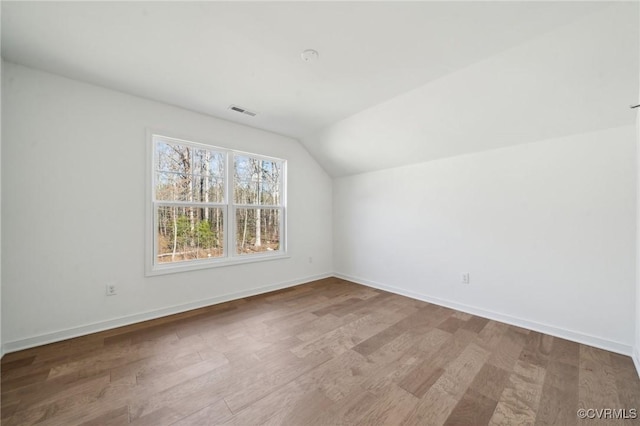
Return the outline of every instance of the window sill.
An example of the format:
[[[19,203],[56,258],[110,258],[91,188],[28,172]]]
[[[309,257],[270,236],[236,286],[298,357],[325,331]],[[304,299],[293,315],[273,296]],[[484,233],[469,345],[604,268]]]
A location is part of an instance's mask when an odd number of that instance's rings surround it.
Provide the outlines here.
[[[186,264],[169,264],[154,266],[148,266],[144,276],[148,277],[199,270],[245,264],[291,258],[291,256],[285,253],[277,254],[265,254],[245,256],[237,256],[232,258],[216,259],[204,259],[201,261],[193,261]]]

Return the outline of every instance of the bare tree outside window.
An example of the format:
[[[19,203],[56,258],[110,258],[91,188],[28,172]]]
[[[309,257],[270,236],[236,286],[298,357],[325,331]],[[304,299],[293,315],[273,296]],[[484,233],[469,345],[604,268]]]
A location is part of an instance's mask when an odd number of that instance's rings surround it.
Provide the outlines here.
[[[282,167],[281,163],[237,154],[234,158],[234,203],[240,207],[236,209],[236,254],[247,254],[259,252],[278,250],[280,245],[280,205],[281,171]]]
[[[222,209],[214,207],[211,203],[222,203],[224,199],[224,154],[213,151],[183,145],[158,142],[156,146],[157,165],[155,182],[156,200],[160,202],[157,211],[157,261],[163,263],[223,256],[224,229]],[[161,201],[169,201],[174,203],[163,205]]]
[[[153,136],[154,163],[153,176],[153,201],[155,218],[154,253],[154,264],[158,265],[217,259],[283,252],[282,238],[284,219],[284,161],[252,154],[238,153],[227,150],[159,136]]]

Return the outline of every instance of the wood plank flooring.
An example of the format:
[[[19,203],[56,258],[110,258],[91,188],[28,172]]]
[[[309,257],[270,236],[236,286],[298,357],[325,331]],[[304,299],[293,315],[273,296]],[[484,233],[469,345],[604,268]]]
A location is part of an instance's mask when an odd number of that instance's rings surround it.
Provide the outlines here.
[[[533,425],[632,424],[639,420],[579,420],[577,409],[628,409],[640,409],[640,385],[631,358],[340,280],[331,278],[283,290],[6,355],[2,361],[1,425],[243,425]]]

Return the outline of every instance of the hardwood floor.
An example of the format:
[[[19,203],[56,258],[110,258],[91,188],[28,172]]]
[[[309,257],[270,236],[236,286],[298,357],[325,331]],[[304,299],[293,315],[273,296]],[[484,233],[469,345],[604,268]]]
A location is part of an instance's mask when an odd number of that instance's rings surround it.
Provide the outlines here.
[[[639,420],[579,420],[577,409],[625,409],[629,418],[640,405],[640,384],[631,358],[332,278],[296,287],[6,355],[2,361],[2,425],[236,425],[515,425],[631,424]]]

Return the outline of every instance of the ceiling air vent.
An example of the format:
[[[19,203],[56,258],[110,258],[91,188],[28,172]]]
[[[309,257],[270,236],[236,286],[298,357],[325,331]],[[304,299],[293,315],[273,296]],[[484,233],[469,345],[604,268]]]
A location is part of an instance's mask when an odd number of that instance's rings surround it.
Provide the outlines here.
[[[257,115],[257,113],[235,105],[230,105],[229,108],[230,110],[246,115],[253,117]]]

